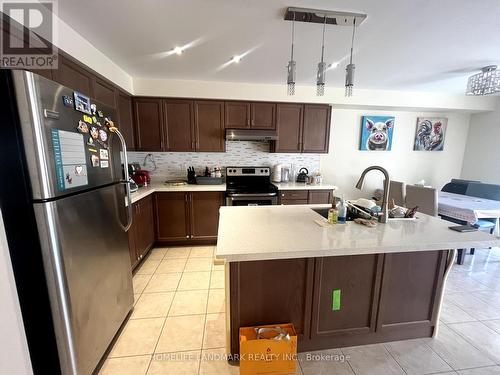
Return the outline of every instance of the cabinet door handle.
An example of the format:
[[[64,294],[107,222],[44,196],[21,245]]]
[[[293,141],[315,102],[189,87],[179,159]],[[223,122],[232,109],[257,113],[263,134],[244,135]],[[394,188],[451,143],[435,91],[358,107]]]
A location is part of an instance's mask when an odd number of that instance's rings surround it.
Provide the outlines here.
[[[186,238],[190,238],[190,236],[188,235],[186,235]]]
[[[251,125],[254,126],[255,125],[255,121],[253,118],[251,121]]]

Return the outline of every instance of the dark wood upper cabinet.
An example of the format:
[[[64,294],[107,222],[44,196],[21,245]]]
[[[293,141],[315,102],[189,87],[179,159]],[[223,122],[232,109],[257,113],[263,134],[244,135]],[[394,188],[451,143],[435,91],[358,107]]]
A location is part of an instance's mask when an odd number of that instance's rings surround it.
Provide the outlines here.
[[[58,68],[52,71],[52,79],[57,82],[65,86],[88,96],[92,96],[92,74],[78,64],[59,54]]]
[[[254,129],[276,129],[276,103],[265,103],[255,102],[251,104],[251,123],[250,127]]]
[[[169,192],[165,193],[155,193],[156,207],[156,235],[158,241],[184,241],[189,239],[190,235],[190,222],[188,201],[189,197],[188,193],[180,192]]]
[[[191,234],[191,239],[217,240],[219,216],[219,210],[223,203],[224,194],[220,192],[191,192],[190,197]]]
[[[117,108],[116,97],[116,90],[114,86],[96,77],[93,77],[93,98],[99,102],[113,108]]]
[[[195,135],[195,145],[196,151],[205,152],[224,152],[225,150],[224,108],[224,102],[218,101],[194,101]]]
[[[232,129],[246,129],[250,128],[250,118],[251,120],[250,107],[251,107],[249,102],[225,102],[225,127]]]
[[[164,100],[164,109],[166,129],[165,133],[166,143],[166,150],[171,151],[195,151],[196,144],[194,134],[194,122],[193,101],[189,100],[169,100]]]
[[[276,126],[278,138],[274,143],[273,150],[274,152],[295,153],[301,152],[302,148],[303,112],[304,106],[301,104],[277,104]]]
[[[132,98],[127,94],[123,92],[119,92],[118,97],[118,126],[123,136],[124,136],[127,147],[127,149],[131,151],[135,150],[135,137],[134,132],[133,119]]]
[[[304,107],[304,115],[302,137],[302,152],[307,153],[328,153],[329,145],[330,123],[331,107],[327,105],[312,105],[306,104]]]
[[[164,146],[163,137],[163,125],[164,121],[163,110],[163,101],[159,98],[150,98],[138,97],[133,99],[134,108],[135,124],[136,148],[137,150],[146,151],[162,151]]]

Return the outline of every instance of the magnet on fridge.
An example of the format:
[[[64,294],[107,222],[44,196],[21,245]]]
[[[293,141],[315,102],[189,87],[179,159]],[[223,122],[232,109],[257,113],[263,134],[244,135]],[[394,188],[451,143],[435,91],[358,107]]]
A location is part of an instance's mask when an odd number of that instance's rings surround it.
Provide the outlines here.
[[[96,127],[91,127],[90,132],[90,134],[93,139],[97,139],[99,135],[99,133]]]
[[[108,160],[109,158],[108,150],[104,149],[99,149],[100,159],[103,160]]]
[[[84,122],[80,120],[78,126],[77,125],[77,130],[81,133],[87,133],[89,132],[88,125]]]
[[[90,98],[86,96],[81,93],[75,91],[73,94],[74,102],[74,106],[76,110],[84,113],[91,114],[90,103]]]
[[[95,155],[91,155],[91,163],[92,167],[98,167],[99,165],[99,157]]]
[[[97,110],[96,104],[91,104],[90,108],[91,110],[92,115],[95,115]]]
[[[96,124],[97,123],[97,119],[94,115],[92,118],[93,123]]]
[[[74,102],[73,98],[72,98],[68,96],[63,95],[62,97],[63,101],[63,105],[66,107],[70,107],[73,108],[74,106]]]
[[[109,162],[106,160],[100,162],[100,167],[103,168],[108,168],[109,166]]]
[[[98,116],[102,118],[104,116],[102,111],[100,110],[98,110],[97,113]]]
[[[90,148],[89,146],[88,151],[95,153],[97,153],[97,149],[93,148]]]
[[[97,139],[97,141],[103,148],[108,149],[108,145],[104,142],[103,142],[99,139]]]
[[[96,121],[96,125],[100,127],[102,127],[102,124],[98,121]]]
[[[75,175],[78,176],[82,175],[82,174],[84,170],[83,166],[82,165],[78,165],[76,166],[75,167]]]
[[[92,137],[90,136],[87,141],[87,145],[92,146],[94,146],[95,143]]]
[[[93,124],[92,117],[91,117],[87,115],[83,115],[83,119],[86,123]]]
[[[104,142],[106,142],[108,137],[107,133],[103,130],[99,130],[99,139]]]

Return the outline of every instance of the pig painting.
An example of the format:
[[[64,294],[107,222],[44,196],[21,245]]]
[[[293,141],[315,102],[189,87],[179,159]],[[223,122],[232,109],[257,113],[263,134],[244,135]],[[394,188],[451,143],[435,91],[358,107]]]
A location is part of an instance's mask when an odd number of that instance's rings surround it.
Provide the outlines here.
[[[362,123],[360,150],[377,151],[390,151],[392,146],[392,140],[395,118],[388,116],[363,116]]]

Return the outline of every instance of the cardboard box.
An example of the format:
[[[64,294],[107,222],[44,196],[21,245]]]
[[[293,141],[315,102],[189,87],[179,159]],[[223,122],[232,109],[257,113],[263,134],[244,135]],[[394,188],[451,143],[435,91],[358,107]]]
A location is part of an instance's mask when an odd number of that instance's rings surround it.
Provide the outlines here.
[[[297,335],[292,324],[278,324],[253,327],[244,327],[240,328],[240,374],[243,375],[274,375],[295,374],[296,370],[297,350]],[[275,328],[278,327],[287,332],[289,336],[289,340],[275,340],[276,332],[267,332],[262,335],[264,338],[258,339],[256,328]]]

